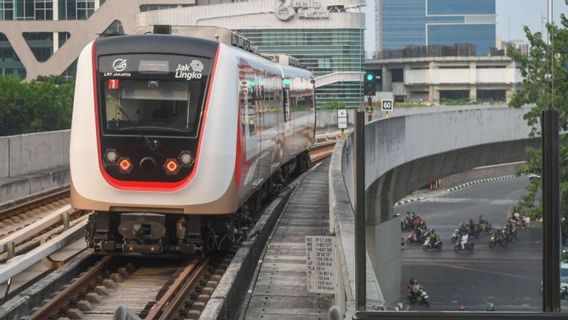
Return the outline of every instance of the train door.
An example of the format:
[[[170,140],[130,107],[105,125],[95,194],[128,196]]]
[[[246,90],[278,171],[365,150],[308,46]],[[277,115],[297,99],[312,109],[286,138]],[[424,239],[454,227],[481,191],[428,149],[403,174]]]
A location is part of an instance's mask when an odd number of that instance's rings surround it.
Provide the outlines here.
[[[245,174],[243,178],[243,184],[248,187],[254,186],[259,178],[259,171],[260,135],[257,134],[257,111],[256,98],[257,94],[256,89],[257,86],[255,72],[243,59],[239,65],[240,71],[240,99],[241,131],[245,142],[244,145]]]
[[[284,88],[283,91],[283,100],[284,118],[284,122],[287,122],[290,117],[290,89],[288,88]]]
[[[285,79],[284,82],[283,96],[284,106],[284,131],[283,135],[286,142],[284,143],[285,147],[283,151],[286,154],[285,161],[289,160],[293,156],[294,150],[294,115],[292,110],[292,102],[290,92],[290,79]]]

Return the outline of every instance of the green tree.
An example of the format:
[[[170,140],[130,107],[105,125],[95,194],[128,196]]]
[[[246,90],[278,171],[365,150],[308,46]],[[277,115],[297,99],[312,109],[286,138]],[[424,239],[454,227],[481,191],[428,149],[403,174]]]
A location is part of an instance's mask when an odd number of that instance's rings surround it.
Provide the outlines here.
[[[541,131],[539,119],[542,111],[553,104],[560,111],[560,126],[562,131],[568,129],[568,80],[568,20],[562,13],[560,25],[547,25],[548,33],[552,41],[540,32],[533,33],[528,27],[524,28],[526,36],[530,44],[530,50],[527,56],[511,47],[508,48],[509,56],[519,64],[523,79],[522,86],[514,95],[510,103],[511,107],[519,108],[525,105],[535,105],[524,116],[531,129],[529,137],[538,137]],[[541,189],[541,179],[532,179],[525,193],[519,201],[519,205],[524,212],[534,218],[542,217],[542,205],[537,194]],[[561,212],[565,218],[568,211],[568,136],[562,135],[560,142],[560,148]],[[537,148],[529,148],[529,162],[521,168],[521,173],[528,173],[541,174],[541,150]],[[568,225],[563,225],[563,231],[568,231]]]
[[[29,125],[32,117],[25,106],[26,94],[23,86],[19,79],[11,76],[0,78],[0,136],[17,134],[30,131]]]
[[[64,80],[62,77],[46,77],[27,83],[13,77],[0,77],[0,136],[7,135],[11,135],[34,132],[68,129],[70,127],[73,101],[74,86],[73,82]]]

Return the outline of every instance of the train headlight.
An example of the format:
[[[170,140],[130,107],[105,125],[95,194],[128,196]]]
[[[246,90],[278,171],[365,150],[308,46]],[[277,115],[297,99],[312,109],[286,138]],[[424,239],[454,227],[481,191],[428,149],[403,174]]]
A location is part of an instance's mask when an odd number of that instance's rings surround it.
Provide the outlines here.
[[[118,154],[115,149],[107,149],[104,156],[106,161],[111,164],[116,164],[116,163],[118,159]]]
[[[175,175],[179,172],[180,168],[180,166],[177,160],[178,159],[167,159],[165,163],[164,164],[164,169],[167,175]]]
[[[132,163],[128,157],[120,157],[118,161],[118,165],[121,173],[127,173],[127,174],[131,172],[133,167]]]
[[[192,165],[194,161],[194,160],[190,152],[188,151],[182,151],[179,157],[180,162],[183,167],[188,167]]]

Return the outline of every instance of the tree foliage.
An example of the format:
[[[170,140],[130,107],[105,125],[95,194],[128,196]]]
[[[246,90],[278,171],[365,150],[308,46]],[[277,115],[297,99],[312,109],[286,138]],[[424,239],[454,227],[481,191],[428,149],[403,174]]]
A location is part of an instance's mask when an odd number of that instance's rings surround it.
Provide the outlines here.
[[[530,45],[530,50],[527,56],[511,47],[507,48],[510,56],[519,64],[523,79],[522,86],[514,95],[510,103],[511,107],[519,108],[525,105],[534,105],[524,116],[531,129],[530,137],[539,137],[541,132],[540,121],[541,112],[552,104],[560,111],[560,124],[561,130],[568,130],[568,67],[568,19],[562,13],[560,25],[547,25],[548,35],[537,32],[533,33],[528,27],[523,28]],[[541,179],[532,179],[525,193],[519,201],[519,205],[524,212],[535,218],[542,217],[542,206],[539,194],[541,187]],[[560,141],[560,149],[561,211],[565,217],[568,210],[568,135],[562,135]],[[529,148],[529,162],[521,168],[521,173],[541,174],[541,150],[537,148]],[[568,231],[567,226],[563,225],[563,230]]]
[[[74,86],[73,82],[67,81],[60,77],[42,77],[30,82],[21,82],[20,79],[10,76],[0,77],[0,136],[11,135],[34,132],[47,131],[66,129],[70,128],[73,100]]]

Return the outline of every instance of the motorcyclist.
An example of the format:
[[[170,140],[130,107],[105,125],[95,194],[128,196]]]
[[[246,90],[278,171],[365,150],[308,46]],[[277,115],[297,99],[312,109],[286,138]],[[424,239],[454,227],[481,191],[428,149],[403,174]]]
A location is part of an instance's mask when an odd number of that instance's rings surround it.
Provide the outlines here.
[[[468,233],[468,229],[465,223],[461,223],[459,230],[459,234],[464,235],[462,234],[466,234]]]
[[[428,237],[430,241],[430,244],[433,245],[439,240],[439,237],[436,233],[434,229],[433,229],[429,232]]]
[[[414,231],[415,231],[415,236],[416,240],[420,239],[422,235],[423,231],[420,227],[416,227]]]
[[[511,218],[514,221],[519,225],[523,227],[524,229],[525,225],[525,222],[524,217],[521,213],[516,210],[515,210]]]
[[[468,242],[469,234],[467,233],[463,233],[461,237],[461,242],[460,242],[462,250],[463,250],[467,249],[465,247]]]
[[[418,282],[414,279],[412,278],[411,277],[407,286],[407,296],[409,300],[413,300],[415,292],[415,284]]]
[[[482,214],[480,214],[479,217],[479,226],[481,231],[488,231],[489,227],[490,229],[490,225],[489,221],[484,219],[484,215]]]
[[[468,226],[469,232],[470,234],[474,234],[476,233],[475,226],[474,222],[472,218],[470,218],[468,222]]]

